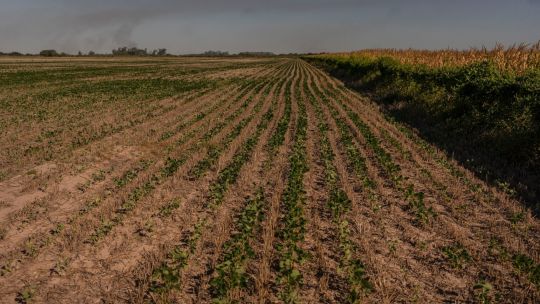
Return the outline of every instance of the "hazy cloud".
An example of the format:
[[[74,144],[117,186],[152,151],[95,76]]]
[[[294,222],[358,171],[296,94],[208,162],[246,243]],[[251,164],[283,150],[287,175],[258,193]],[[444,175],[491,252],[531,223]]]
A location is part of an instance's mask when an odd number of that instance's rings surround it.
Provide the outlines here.
[[[370,0],[276,0],[270,1],[224,0],[157,0],[153,1],[133,0],[98,0],[92,1],[70,0],[24,0],[14,1],[0,0],[0,50],[20,50],[32,53],[44,48],[54,48],[72,53],[81,50],[109,51],[114,47],[126,45],[152,48],[165,47],[175,52],[196,52],[209,48],[233,51],[257,49],[284,52],[293,51],[297,52],[356,49],[370,47],[466,47],[472,45],[521,42],[532,42],[540,39],[537,29],[539,28],[540,0],[503,1],[499,0],[468,1],[416,0],[403,1],[393,0],[380,1]]]

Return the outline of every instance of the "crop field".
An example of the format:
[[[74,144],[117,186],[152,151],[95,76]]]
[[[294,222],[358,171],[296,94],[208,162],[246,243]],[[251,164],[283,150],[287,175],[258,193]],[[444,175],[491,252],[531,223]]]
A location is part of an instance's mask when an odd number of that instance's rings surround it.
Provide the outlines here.
[[[319,68],[299,58],[107,57],[65,58],[7,57],[0,59],[0,303],[540,303],[540,222],[527,206],[508,193],[485,183],[449,156],[420,137],[416,131],[382,113],[375,102],[351,90]]]

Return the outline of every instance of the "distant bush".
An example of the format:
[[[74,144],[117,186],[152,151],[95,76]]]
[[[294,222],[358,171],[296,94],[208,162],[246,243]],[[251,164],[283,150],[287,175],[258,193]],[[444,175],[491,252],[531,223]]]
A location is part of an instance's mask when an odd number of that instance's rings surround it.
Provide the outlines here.
[[[52,50],[43,50],[38,54],[41,56],[53,57],[54,56],[60,56],[60,55],[56,50],[50,49]]]

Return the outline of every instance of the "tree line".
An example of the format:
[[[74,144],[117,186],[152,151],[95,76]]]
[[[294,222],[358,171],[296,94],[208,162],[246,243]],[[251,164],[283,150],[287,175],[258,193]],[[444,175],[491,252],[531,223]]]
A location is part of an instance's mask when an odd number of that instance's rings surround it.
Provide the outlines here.
[[[126,46],[113,49],[111,53],[97,53],[93,51],[88,51],[86,54],[80,51],[76,54],[69,54],[64,52],[60,52],[54,49],[46,49],[41,51],[37,54],[32,54],[28,53],[24,54],[19,52],[0,52],[0,56],[33,56],[37,55],[47,57],[78,56],[153,56],[173,56],[168,53],[166,48],[161,48],[150,50],[146,48],[143,49],[135,47],[124,47]],[[272,52],[240,52],[235,54],[231,54],[226,51],[218,51],[210,50],[200,53],[186,55],[189,56],[220,57],[236,56],[247,57],[251,56],[256,57],[280,56]],[[291,53],[289,54],[281,54],[286,56],[297,55],[296,53]]]

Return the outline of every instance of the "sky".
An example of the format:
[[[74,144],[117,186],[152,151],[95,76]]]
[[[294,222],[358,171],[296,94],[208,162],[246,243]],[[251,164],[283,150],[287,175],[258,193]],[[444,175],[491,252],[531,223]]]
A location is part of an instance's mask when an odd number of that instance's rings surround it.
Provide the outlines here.
[[[509,45],[516,43],[535,43],[540,40],[540,0],[313,0],[119,0],[0,0],[0,51],[18,51],[26,53],[36,53],[43,49],[53,49],[69,53],[94,51],[100,53],[110,53],[113,48],[125,46],[153,49],[166,48],[172,54],[198,53],[209,50],[228,51],[232,53],[243,51],[269,51],[277,53],[298,53],[347,51],[370,48],[412,48],[423,49],[464,48],[485,46],[491,47],[498,43]]]

